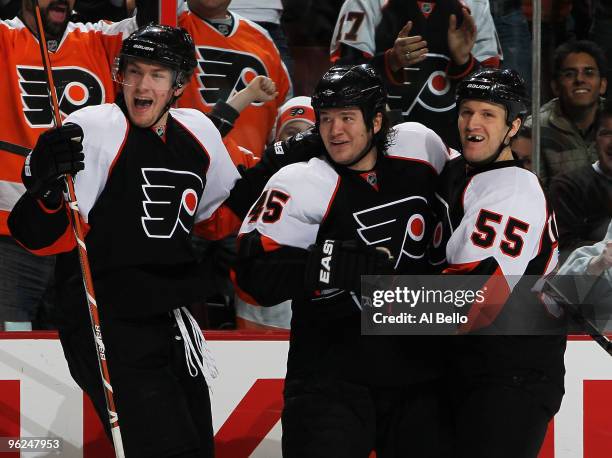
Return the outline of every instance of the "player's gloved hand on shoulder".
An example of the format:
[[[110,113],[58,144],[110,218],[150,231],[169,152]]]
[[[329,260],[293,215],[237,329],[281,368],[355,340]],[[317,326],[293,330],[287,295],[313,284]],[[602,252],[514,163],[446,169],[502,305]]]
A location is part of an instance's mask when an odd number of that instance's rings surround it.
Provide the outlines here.
[[[361,288],[361,275],[384,275],[393,273],[394,261],[388,250],[382,247],[361,246],[356,241],[325,240],[322,245],[312,245],[309,249],[309,254],[306,266],[305,277],[305,284],[307,291],[311,291],[337,288],[359,292]]]
[[[79,125],[68,123],[59,128],[51,129],[41,134],[34,148],[27,157],[22,172],[22,180],[29,194],[48,203],[59,205],[63,186],[62,175],[69,174],[73,175],[84,168],[84,157],[82,144],[83,132]]]
[[[322,154],[325,150],[322,140],[317,129],[313,127],[305,131],[297,134],[284,141],[278,141],[267,147],[262,156],[262,161],[270,171],[275,172],[287,165],[294,163],[307,161]]]

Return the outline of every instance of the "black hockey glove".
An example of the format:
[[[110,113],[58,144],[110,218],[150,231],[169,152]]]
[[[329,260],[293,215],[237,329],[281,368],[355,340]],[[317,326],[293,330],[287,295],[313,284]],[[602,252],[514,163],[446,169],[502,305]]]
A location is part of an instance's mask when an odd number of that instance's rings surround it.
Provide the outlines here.
[[[325,149],[321,138],[317,130],[313,127],[303,132],[297,134],[284,141],[278,141],[267,147],[262,156],[262,162],[272,174],[281,168],[289,164],[307,161],[324,153]]]
[[[48,203],[60,204],[63,182],[62,178],[65,173],[73,175],[84,168],[82,148],[83,131],[79,125],[68,123],[59,128],[51,129],[41,134],[34,148],[27,157],[22,172],[22,180],[29,194]]]
[[[337,288],[359,292],[361,288],[361,275],[383,275],[393,273],[393,259],[388,250],[384,248],[366,247],[358,245],[355,241],[326,240],[322,245],[312,245],[309,249],[310,253],[307,261],[305,273],[305,285],[307,291],[311,291]]]

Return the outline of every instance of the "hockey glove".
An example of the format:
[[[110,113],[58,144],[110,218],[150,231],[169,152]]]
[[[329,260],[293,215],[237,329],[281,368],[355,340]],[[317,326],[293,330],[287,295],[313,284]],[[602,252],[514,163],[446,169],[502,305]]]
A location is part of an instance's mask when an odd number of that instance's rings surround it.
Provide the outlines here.
[[[324,153],[324,146],[318,131],[314,127],[303,132],[297,134],[284,141],[278,141],[268,147],[264,152],[262,158],[262,162],[272,174],[287,165],[294,163],[307,161]]]
[[[63,187],[62,175],[69,174],[73,175],[84,168],[82,148],[83,131],[79,125],[68,123],[59,128],[51,129],[41,134],[34,148],[27,157],[22,172],[22,180],[29,194],[38,199],[59,204]]]
[[[322,245],[312,245],[309,249],[309,255],[306,266],[305,277],[305,284],[307,291],[322,290],[336,288],[359,292],[361,291],[361,275],[381,275],[393,273],[393,259],[388,250],[381,247],[368,247],[360,246],[354,241],[325,240]]]

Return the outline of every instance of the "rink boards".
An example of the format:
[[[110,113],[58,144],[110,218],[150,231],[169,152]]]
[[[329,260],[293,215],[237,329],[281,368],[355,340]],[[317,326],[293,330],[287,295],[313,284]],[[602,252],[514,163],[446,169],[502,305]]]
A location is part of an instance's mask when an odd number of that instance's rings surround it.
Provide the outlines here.
[[[100,458],[114,456],[89,402],[71,379],[57,337],[55,333],[0,333],[0,437],[57,437],[62,439],[62,452],[55,454],[45,451],[22,453],[24,457]],[[233,332],[212,332],[206,334],[216,359],[220,374],[213,384],[212,404],[217,454],[218,458],[235,458],[246,457],[269,458],[280,457],[280,412],[282,408],[282,391],[288,345],[287,336],[283,334],[244,334]],[[540,458],[609,458],[612,445],[612,358],[588,338],[571,336],[566,353],[566,394],[561,409],[550,426]],[[0,453],[0,458],[17,458],[20,453]]]

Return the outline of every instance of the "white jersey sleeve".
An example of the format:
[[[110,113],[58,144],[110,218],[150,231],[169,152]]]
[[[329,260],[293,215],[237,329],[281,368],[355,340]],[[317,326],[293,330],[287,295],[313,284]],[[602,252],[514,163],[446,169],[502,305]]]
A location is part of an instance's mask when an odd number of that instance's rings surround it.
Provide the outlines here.
[[[559,268],[559,275],[585,275],[587,271],[587,268],[591,260],[602,253],[606,243],[612,240],[612,220],[603,240],[593,245],[580,247],[572,252],[564,264]],[[608,268],[603,274],[612,286],[612,269]]]
[[[393,142],[387,151],[387,156],[417,161],[429,165],[439,176],[446,163],[458,155],[456,151],[448,148],[439,136],[432,130],[422,124],[414,122],[404,122],[393,127]]]
[[[535,175],[519,167],[507,167],[488,171],[475,175],[464,190],[463,201],[464,216],[450,238],[446,248],[448,261],[451,268],[461,270],[461,266],[473,266],[488,258],[493,258],[505,276],[520,276],[525,273],[529,264],[539,253],[548,225],[548,214],[546,200],[543,192]]]
[[[181,108],[171,110],[171,116],[189,130],[208,156],[210,161],[206,175],[206,181],[202,198],[196,211],[195,223],[209,219],[215,211],[226,200],[240,175],[232,161],[218,131],[208,117],[198,110]]]
[[[261,236],[269,239],[279,245],[306,249],[315,242],[320,224],[324,220],[340,181],[339,175],[323,160],[315,158],[306,163],[298,163],[284,167],[269,180],[257,202],[252,206],[240,229],[240,234],[248,233],[257,230]]]
[[[338,52],[342,43],[359,50],[369,57],[373,57],[376,51],[375,38],[375,31],[382,18],[382,9],[388,0],[346,0],[341,8],[333,34],[329,53],[333,56]]]
[[[85,168],[74,177],[75,191],[79,206],[79,211],[84,221],[88,222],[89,213],[104,189],[114,161],[120,152],[128,132],[127,122],[125,116],[119,107],[113,104],[106,104],[98,106],[90,106],[74,112],[65,119],[64,124],[71,123],[79,125],[84,133],[82,142]],[[100,125],[103,119],[104,126]]]
[[[480,63],[491,59],[502,59],[502,53],[501,48],[496,30],[490,10],[489,0],[464,0],[464,4],[469,8],[475,22],[477,33],[475,44],[472,50],[472,54]]]

